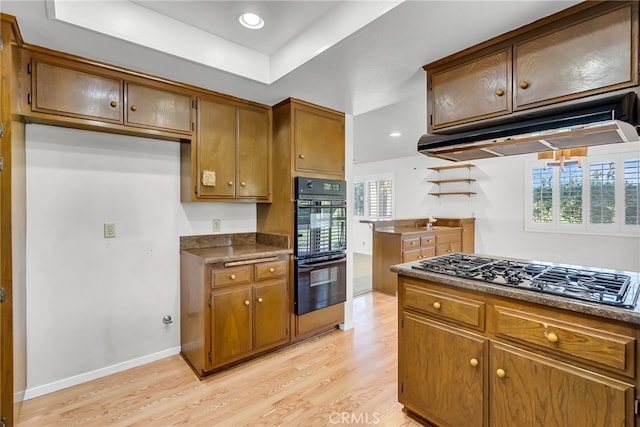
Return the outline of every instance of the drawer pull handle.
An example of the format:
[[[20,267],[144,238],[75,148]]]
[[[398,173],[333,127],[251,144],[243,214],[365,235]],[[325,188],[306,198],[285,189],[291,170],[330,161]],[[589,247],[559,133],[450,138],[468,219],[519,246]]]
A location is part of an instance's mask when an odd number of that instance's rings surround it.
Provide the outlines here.
[[[410,242],[410,245],[415,245],[416,243],[417,242],[412,242],[414,241]]]
[[[110,104],[110,106],[114,108],[117,107],[117,102],[115,101],[111,101]]]
[[[272,266],[270,269],[269,267],[269,272],[271,273],[275,272],[275,270]]]
[[[258,300],[259,303],[262,303],[263,302],[263,298],[259,297]]]
[[[433,304],[433,308],[437,310],[439,310],[441,308],[441,304],[438,302],[434,302]]]
[[[246,306],[250,305],[250,301],[249,300],[245,300],[244,303]]]
[[[559,341],[559,337],[554,333],[552,332],[547,334],[546,333],[546,337],[549,342],[553,343],[557,343]]]
[[[233,185],[233,181],[228,181],[227,185],[228,183],[228,186],[232,186]]]
[[[502,369],[497,369],[496,371],[496,375],[500,378],[504,378],[506,376],[506,372]]]
[[[305,158],[304,154],[300,154],[298,157],[301,159],[304,159]]]
[[[479,363],[478,359],[474,358],[473,358],[471,359],[470,360],[470,364],[472,367],[476,367],[480,364]]]
[[[131,111],[135,111],[133,112],[137,111],[137,107],[136,105],[132,105],[131,107]]]
[[[246,186],[246,183],[245,182],[241,182],[241,186],[244,186],[242,187]]]
[[[519,84],[520,88],[525,89],[527,89],[529,87],[529,83],[525,81],[521,81]]]
[[[502,89],[496,89],[495,94],[500,97],[504,95],[504,90]]]
[[[235,274],[232,274],[228,277],[232,280],[235,280],[236,279],[236,275]]]

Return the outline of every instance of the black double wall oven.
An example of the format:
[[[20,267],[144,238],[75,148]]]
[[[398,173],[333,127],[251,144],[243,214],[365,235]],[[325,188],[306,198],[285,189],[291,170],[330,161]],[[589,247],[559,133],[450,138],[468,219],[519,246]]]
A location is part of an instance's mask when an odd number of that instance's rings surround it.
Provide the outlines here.
[[[298,316],[346,301],[346,187],[346,182],[341,180],[295,177],[294,221],[295,225],[294,252],[295,288],[294,311]]]

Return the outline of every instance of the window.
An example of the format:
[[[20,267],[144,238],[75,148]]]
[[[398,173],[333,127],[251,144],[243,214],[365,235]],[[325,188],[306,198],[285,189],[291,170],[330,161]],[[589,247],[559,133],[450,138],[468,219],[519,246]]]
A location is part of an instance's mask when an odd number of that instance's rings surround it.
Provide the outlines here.
[[[562,167],[546,167],[543,161],[532,162],[527,169],[525,206],[527,230],[620,234],[637,234],[640,229],[640,159],[637,153],[618,153],[614,154],[587,157],[583,160],[582,165],[571,162]]]
[[[392,218],[394,213],[393,184],[393,175],[381,176],[372,177],[359,177],[354,180],[354,215],[367,218],[375,218],[379,219],[386,218]]]

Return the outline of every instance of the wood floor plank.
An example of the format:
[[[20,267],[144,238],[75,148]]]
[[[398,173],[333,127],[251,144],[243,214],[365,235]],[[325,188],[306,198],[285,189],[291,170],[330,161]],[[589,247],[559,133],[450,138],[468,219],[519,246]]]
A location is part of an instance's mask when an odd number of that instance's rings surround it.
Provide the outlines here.
[[[397,302],[394,297],[374,292],[354,298],[354,328],[347,331],[336,330],[213,375],[199,381],[180,356],[174,356],[24,402],[18,426],[165,426],[174,425],[203,426],[335,426],[346,425],[417,426],[421,425],[405,414],[397,400]]]

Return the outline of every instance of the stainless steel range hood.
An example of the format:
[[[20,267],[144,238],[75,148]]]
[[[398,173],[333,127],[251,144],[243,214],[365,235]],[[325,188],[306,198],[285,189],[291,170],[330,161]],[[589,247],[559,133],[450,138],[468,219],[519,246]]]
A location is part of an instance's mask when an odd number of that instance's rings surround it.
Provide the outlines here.
[[[418,151],[429,156],[455,161],[462,161],[582,147],[632,141],[637,141],[639,133],[638,124],[638,95],[634,92],[587,102],[562,113],[557,110],[548,110],[544,115],[504,124],[448,135],[423,135],[418,142]],[[506,120],[514,120],[511,116]]]

